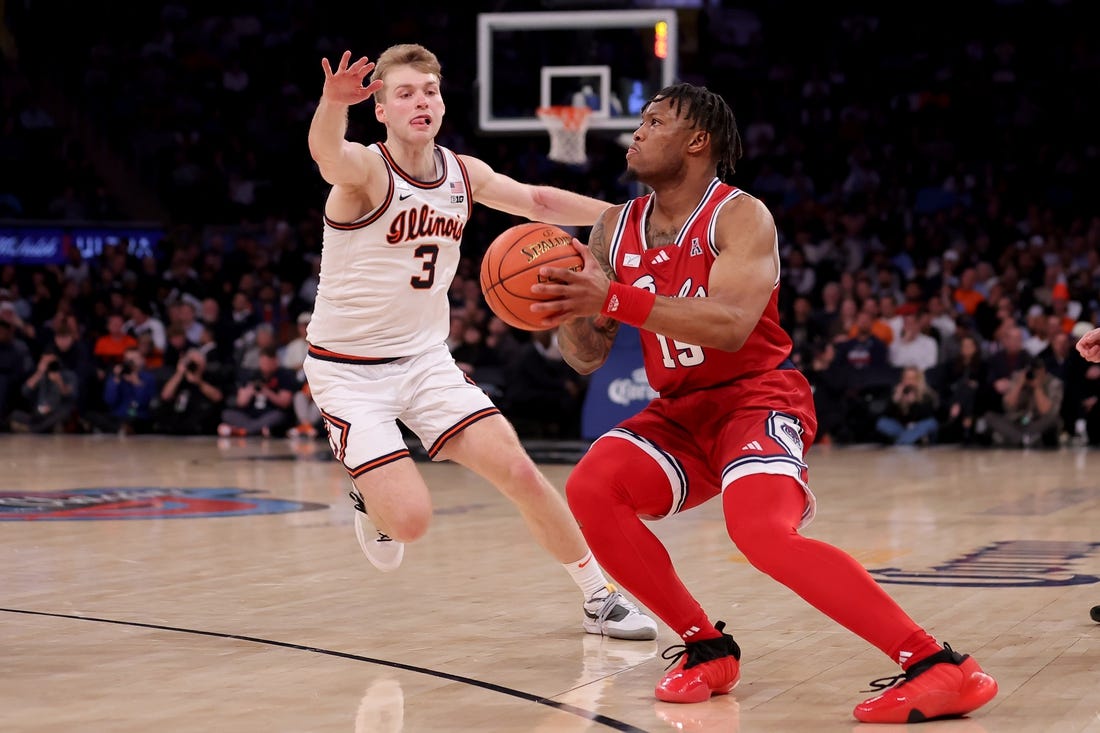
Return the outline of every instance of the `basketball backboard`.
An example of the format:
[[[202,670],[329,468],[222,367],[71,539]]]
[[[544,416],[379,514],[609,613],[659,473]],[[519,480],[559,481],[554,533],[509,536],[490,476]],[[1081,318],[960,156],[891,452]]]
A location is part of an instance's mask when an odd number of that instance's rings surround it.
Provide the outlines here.
[[[640,105],[655,92],[677,80],[677,11],[667,10],[607,10],[601,11],[486,13],[478,15],[478,119],[481,132],[537,132],[546,130],[535,110],[556,105],[585,105],[593,109],[587,123],[590,130],[628,131],[640,124]]]

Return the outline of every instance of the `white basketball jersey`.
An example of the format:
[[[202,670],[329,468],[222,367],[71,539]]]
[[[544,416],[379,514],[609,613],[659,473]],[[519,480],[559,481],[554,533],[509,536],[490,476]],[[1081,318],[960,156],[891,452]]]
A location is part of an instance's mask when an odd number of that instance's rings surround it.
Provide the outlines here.
[[[467,172],[453,151],[437,146],[434,153],[443,172],[437,180],[426,182],[414,180],[397,165],[383,143],[376,143],[367,148],[384,159],[390,180],[386,198],[374,209],[352,223],[333,222],[325,216],[318,294],[306,338],[312,346],[339,355],[374,359],[412,356],[446,340],[449,330],[448,291],[459,265],[461,236],[473,206]]]

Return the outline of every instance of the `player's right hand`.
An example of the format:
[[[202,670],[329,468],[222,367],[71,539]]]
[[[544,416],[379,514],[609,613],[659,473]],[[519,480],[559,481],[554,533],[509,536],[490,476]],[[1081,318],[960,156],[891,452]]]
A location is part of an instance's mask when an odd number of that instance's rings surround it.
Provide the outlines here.
[[[1077,342],[1076,347],[1082,357],[1091,362],[1100,362],[1100,328],[1095,328],[1083,335]]]
[[[325,79],[322,96],[329,101],[341,104],[352,105],[366,100],[381,88],[383,83],[381,79],[371,82],[366,86],[362,86],[365,79],[373,70],[376,65],[364,56],[349,66],[351,52],[345,50],[334,73],[327,58],[322,58],[322,66],[325,73]]]

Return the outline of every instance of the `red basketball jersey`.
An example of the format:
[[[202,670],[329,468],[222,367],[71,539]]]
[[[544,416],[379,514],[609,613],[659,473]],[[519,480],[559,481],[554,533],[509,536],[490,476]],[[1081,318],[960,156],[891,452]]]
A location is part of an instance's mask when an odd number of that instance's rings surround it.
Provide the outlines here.
[[[609,258],[618,281],[648,290],[662,296],[681,297],[707,297],[710,269],[718,253],[714,246],[714,229],[718,211],[727,202],[745,193],[715,179],[681,230],[675,242],[664,247],[648,248],[645,239],[645,224],[652,202],[652,195],[645,195],[628,201],[621,213],[610,243]],[[768,303],[759,321],[740,351],[730,352],[683,343],[644,329],[640,331],[646,373],[652,387],[665,398],[730,382],[738,378],[775,369],[787,359],[792,347],[791,339],[778,323],[778,278]],[[775,254],[778,268],[778,242]]]

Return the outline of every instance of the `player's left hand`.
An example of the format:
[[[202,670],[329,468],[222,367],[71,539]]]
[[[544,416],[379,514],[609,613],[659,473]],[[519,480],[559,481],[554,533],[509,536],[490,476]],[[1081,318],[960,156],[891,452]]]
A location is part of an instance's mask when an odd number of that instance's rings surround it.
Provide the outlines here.
[[[549,266],[545,266],[539,269],[540,282],[531,287],[532,293],[545,300],[530,305],[532,312],[543,316],[547,328],[552,328],[574,318],[599,315],[607,298],[610,281],[586,245],[574,238],[572,243],[584,260],[583,268],[579,271]]]

